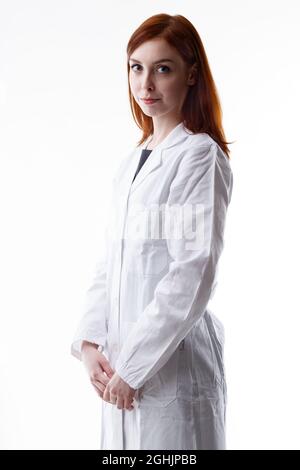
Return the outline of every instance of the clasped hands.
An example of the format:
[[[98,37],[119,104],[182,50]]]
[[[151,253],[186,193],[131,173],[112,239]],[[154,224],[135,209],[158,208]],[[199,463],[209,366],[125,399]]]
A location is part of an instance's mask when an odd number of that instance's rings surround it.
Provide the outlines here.
[[[82,355],[82,360],[85,366],[92,384],[97,393],[103,400],[116,405],[118,409],[126,409],[130,411],[134,408],[133,401],[136,390],[129,386],[129,384],[122,379],[112,368],[107,358],[97,350],[98,345],[83,340],[81,351]]]
[[[124,408],[130,411],[134,408],[133,404],[132,404],[135,392],[135,390],[131,387],[115,372],[114,372],[107,384],[104,391],[103,396],[103,400],[104,400],[116,405],[119,410]]]

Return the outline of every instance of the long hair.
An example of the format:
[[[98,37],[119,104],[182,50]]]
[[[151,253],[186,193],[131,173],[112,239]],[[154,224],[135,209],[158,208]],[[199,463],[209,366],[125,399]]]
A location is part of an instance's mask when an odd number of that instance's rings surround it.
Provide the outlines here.
[[[156,38],[162,38],[177,50],[183,60],[189,67],[195,64],[196,72],[196,83],[189,87],[181,112],[183,125],[193,133],[205,132],[214,139],[230,160],[228,144],[232,142],[226,142],[222,122],[222,111],[220,101],[207,58],[201,39],[197,31],[190,21],[181,15],[170,15],[162,13],[151,16],[146,20],[132,33],[127,46],[127,58],[128,86],[131,112],[136,123],[143,133],[138,145],[142,144],[153,132],[153,123],[152,118],[143,112],[135,100],[131,92],[129,80],[130,67],[129,58],[136,49],[146,41]]]

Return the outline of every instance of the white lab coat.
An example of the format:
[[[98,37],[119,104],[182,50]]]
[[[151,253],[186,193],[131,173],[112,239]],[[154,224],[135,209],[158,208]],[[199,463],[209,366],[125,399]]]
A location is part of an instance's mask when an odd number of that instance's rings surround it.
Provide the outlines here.
[[[136,147],[123,160],[114,179],[111,217],[106,230],[107,249],[98,264],[95,276],[86,296],[86,307],[71,346],[71,353],[81,360],[80,347],[83,339],[99,344],[114,370],[136,391],[133,411],[121,410],[114,405],[101,400],[102,419],[100,448],[108,450],[121,449],[162,449],[166,450],[225,449],[225,423],[227,392],[223,358],[224,344],[224,329],[222,324],[207,306],[216,286],[217,266],[223,247],[223,238],[227,208],[231,198],[233,179],[229,160],[214,140],[207,133],[191,134],[181,121],[151,153],[132,184],[143,146]],[[202,219],[197,228],[202,235],[202,243],[187,246],[188,236],[176,237],[173,232],[166,236],[154,237],[155,230],[165,225],[167,218],[152,216],[151,235],[136,231],[145,228],[151,214],[159,214],[158,208],[169,208],[177,204],[181,206],[199,204]],[[196,210],[191,220],[196,223]]]

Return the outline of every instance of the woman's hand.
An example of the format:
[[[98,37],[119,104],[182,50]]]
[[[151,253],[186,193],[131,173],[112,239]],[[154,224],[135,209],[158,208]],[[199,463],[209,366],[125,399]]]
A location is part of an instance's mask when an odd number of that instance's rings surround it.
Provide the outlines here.
[[[126,403],[126,409],[131,410],[134,408],[132,403],[135,390],[133,389],[117,375],[110,365],[106,357],[98,351],[98,345],[87,341],[83,341],[81,351],[82,357],[82,361],[89,375],[90,381],[96,392],[103,400],[116,405],[120,408],[124,408],[122,404]],[[121,397],[116,400],[113,395],[117,389],[123,398],[123,401]],[[110,386],[106,392],[106,387],[109,382]]]
[[[82,361],[88,373],[91,382],[96,392],[100,397],[106,401],[103,395],[106,386],[109,381],[113,375],[114,371],[111,367],[108,360],[103,354],[98,351],[98,345],[91,343],[87,341],[83,341],[81,350],[82,356]]]
[[[135,407],[132,404],[135,393],[135,389],[131,387],[115,372],[114,374],[107,384],[103,395],[103,399],[110,402],[116,404],[118,409],[122,409],[124,408],[130,411]]]

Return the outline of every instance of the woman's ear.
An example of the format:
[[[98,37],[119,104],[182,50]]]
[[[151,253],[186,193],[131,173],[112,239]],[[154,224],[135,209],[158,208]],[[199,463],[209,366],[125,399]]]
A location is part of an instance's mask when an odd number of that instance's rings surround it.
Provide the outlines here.
[[[196,83],[197,79],[197,72],[198,68],[196,63],[194,63],[190,69],[188,76],[187,83],[189,85],[194,85]]]

